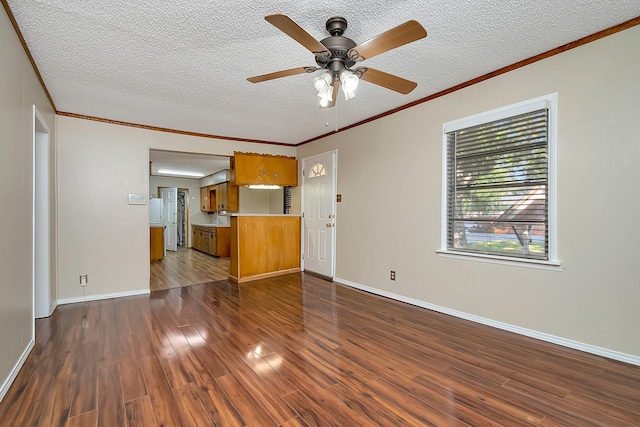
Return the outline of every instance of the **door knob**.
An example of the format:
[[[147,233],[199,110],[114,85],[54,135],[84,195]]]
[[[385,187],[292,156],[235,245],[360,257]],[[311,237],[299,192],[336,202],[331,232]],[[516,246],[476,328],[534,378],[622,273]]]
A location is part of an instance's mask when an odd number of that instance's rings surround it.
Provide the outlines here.
[[[329,224],[328,222],[326,225],[327,228],[330,228],[331,226],[330,222]]]

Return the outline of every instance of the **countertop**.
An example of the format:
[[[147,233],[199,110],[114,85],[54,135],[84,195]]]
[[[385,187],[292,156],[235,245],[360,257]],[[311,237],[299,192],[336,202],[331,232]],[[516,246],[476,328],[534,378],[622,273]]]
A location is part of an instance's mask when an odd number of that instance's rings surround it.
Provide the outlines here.
[[[228,216],[235,217],[243,216],[260,217],[301,217],[301,215],[293,214],[276,214],[256,213],[229,213],[225,214]]]
[[[223,227],[229,227],[229,225],[212,224],[208,223],[192,223],[191,225],[193,226],[208,227],[212,228]]]
[[[165,226],[164,224],[158,223],[150,223],[150,228],[164,228]]]

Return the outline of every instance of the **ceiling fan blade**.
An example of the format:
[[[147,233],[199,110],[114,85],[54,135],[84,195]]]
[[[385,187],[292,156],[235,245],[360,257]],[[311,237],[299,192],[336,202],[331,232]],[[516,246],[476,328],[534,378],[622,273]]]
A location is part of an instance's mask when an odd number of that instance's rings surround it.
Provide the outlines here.
[[[332,99],[326,106],[320,106],[321,109],[325,109],[334,107],[336,103],[337,97],[339,92],[340,84],[340,80],[338,79],[337,78],[334,82],[333,86]]]
[[[404,79],[400,77],[367,67],[359,67],[354,70],[360,77],[360,79],[386,88],[403,94],[407,94],[417,87],[417,83]]]
[[[327,48],[287,16],[282,14],[267,15],[264,19],[288,35],[299,43],[317,56],[323,56],[327,58],[331,56],[331,54]]]
[[[315,67],[298,67],[300,68],[295,68],[266,74],[247,78],[248,81],[252,83],[257,83],[261,82],[275,79],[294,75],[306,73],[312,73],[318,69]]]
[[[410,20],[367,41],[351,49],[348,53],[349,58],[356,61],[361,61],[380,54],[408,43],[418,40],[427,36],[427,33],[420,23],[414,20]]]

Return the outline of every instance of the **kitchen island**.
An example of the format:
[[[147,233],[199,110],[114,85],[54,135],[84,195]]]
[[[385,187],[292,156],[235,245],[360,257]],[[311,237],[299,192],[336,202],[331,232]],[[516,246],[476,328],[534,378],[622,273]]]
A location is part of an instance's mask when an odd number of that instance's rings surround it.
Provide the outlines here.
[[[300,271],[301,258],[300,253],[301,219],[299,215],[271,214],[254,214],[232,213],[230,218],[231,228],[230,280],[239,283],[270,277],[282,275]]]

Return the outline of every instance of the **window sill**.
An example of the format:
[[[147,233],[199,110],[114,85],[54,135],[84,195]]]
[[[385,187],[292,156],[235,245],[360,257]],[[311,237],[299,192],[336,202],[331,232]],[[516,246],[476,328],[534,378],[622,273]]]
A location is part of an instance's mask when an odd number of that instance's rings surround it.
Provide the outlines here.
[[[481,254],[475,254],[464,252],[459,252],[447,250],[435,250],[442,257],[489,263],[513,266],[538,269],[554,271],[562,271],[562,266],[560,262],[556,261],[547,261],[527,259],[521,259]]]

